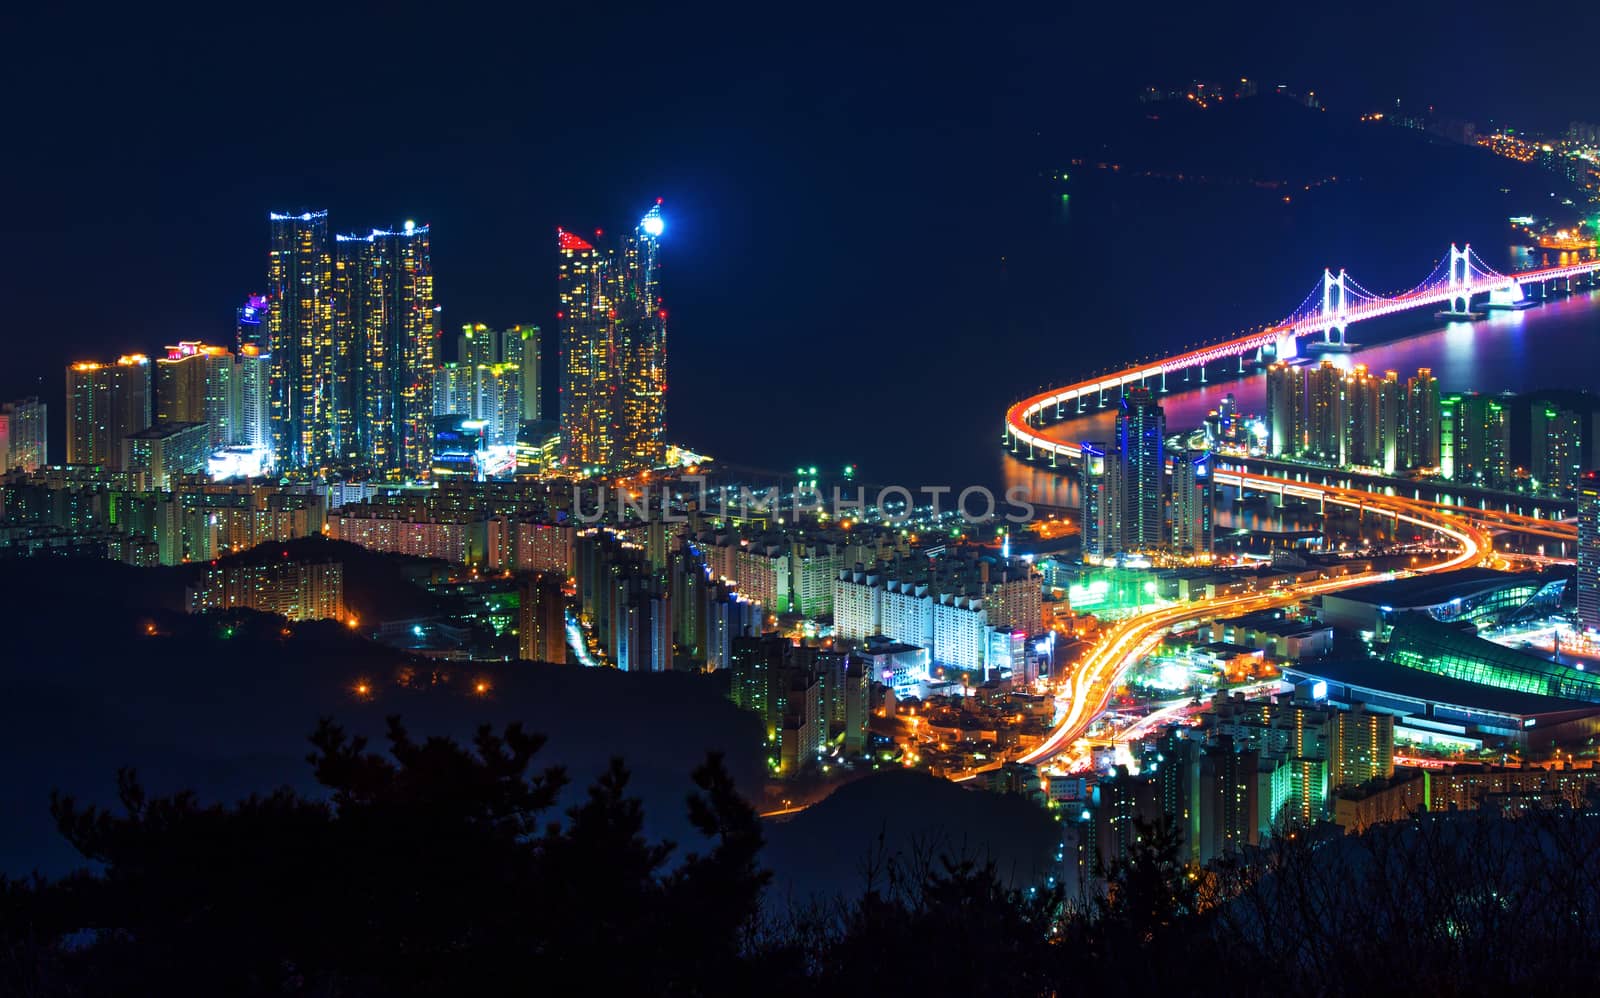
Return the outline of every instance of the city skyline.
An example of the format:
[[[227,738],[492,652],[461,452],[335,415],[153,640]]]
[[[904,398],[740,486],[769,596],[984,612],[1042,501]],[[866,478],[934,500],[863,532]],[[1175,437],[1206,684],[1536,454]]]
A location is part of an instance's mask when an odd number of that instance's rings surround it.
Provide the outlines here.
[[[1151,82],[1243,76],[1317,90],[1332,120],[1391,104],[1396,97],[1485,122],[1548,106],[1552,132],[1586,119],[1585,75],[1568,60],[1513,55],[1524,71],[1478,75],[1429,49],[1353,71],[1320,50],[1292,60],[1254,39],[1300,37],[1291,24],[1326,21],[1316,10],[1278,20],[1180,15],[1187,36],[1215,42],[1200,56],[1173,43],[1086,45],[1073,17],[1113,23],[1115,17],[1042,11],[991,31],[992,49],[937,18],[914,25],[905,40],[857,61],[867,36],[801,36],[853,66],[889,64],[920,89],[875,83],[876,72],[817,79],[813,63],[777,44],[715,44],[740,33],[732,26],[647,16],[673,74],[656,81],[646,65],[619,67],[596,84],[618,94],[659,93],[650,111],[627,99],[608,101],[610,124],[555,108],[561,70],[544,62],[512,73],[516,58],[479,66],[490,86],[453,79],[418,97],[429,117],[403,121],[398,107],[375,110],[374,134],[407,134],[420,119],[453,123],[403,155],[390,155],[322,106],[308,108],[301,142],[253,142],[229,110],[275,103],[261,81],[220,71],[178,100],[100,120],[85,82],[63,96],[103,127],[83,130],[143,153],[128,173],[81,184],[83,167],[65,153],[83,146],[38,108],[26,120],[52,138],[61,158],[10,163],[16,189],[36,192],[16,208],[18,224],[43,239],[6,270],[35,293],[19,304],[18,328],[49,328],[52,314],[75,298],[67,273],[125,273],[156,302],[116,323],[77,328],[60,355],[54,337],[21,343],[18,369],[0,372],[0,398],[40,395],[56,410],[61,386],[38,377],[82,356],[116,356],[133,346],[151,354],[182,338],[222,343],[241,290],[261,290],[257,220],[262,209],[329,209],[340,231],[391,228],[408,216],[449,235],[433,249],[446,333],[466,322],[554,324],[555,280],[546,263],[552,227],[635,217],[639,206],[662,195],[674,209],[673,322],[694,333],[677,339],[674,390],[692,398],[711,394],[713,360],[743,346],[758,367],[776,362],[782,345],[810,340],[831,353],[866,349],[877,363],[898,359],[870,333],[904,324],[931,338],[929,357],[913,359],[919,379],[938,373],[933,358],[1000,332],[1036,351],[1061,334],[1063,323],[1017,293],[1051,273],[1075,274],[1070,295],[1089,325],[1189,342],[1199,331],[1285,307],[1286,281],[1253,279],[1246,271],[1277,254],[1313,266],[1357,260],[1360,248],[1390,240],[1379,205],[1369,212],[1341,211],[1346,247],[1313,237],[1274,247],[1256,231],[1243,231],[1225,250],[1243,257],[1214,292],[1177,288],[1199,313],[1178,329],[1113,283],[1116,311],[1085,301],[1103,281],[1102,271],[1040,254],[1044,238],[1014,223],[1022,207],[1008,194],[1059,163],[1054,138],[1076,136],[1119,107],[1141,118],[1136,96]],[[710,454],[755,448],[747,435],[710,415],[679,409],[674,422],[681,440]],[[1184,233],[1128,232],[1126,244],[1167,274],[1195,252]],[[851,291],[849,256],[893,286],[928,288],[891,306],[884,297]],[[797,439],[772,457],[773,466],[860,458]],[[400,31],[340,13],[323,26],[331,43]],[[1500,30],[1498,20],[1467,10],[1446,29],[1462,45]],[[1399,241],[1482,240],[1430,216]],[[915,263],[872,233],[904,233],[914,244],[946,248]],[[816,105],[792,101],[780,65],[822,89]],[[181,171],[146,168],[172,147],[191,150]],[[844,439],[847,421],[823,410],[818,438]],[[112,52],[106,61],[133,75],[110,101],[136,91],[141,71]],[[1117,359],[1098,336],[1082,346],[1091,365]],[[176,64],[213,63],[224,49],[194,46]],[[930,211],[967,177],[966,207]],[[305,54],[285,54],[311,80],[324,71]],[[758,128],[747,143],[726,135],[728,119]],[[982,311],[963,304],[982,295],[1017,301]],[[845,407],[871,404],[871,390],[852,386]],[[921,444],[905,467],[927,464],[939,451]],[[884,114],[906,123],[891,137],[877,134]],[[794,289],[840,287],[841,302]],[[869,20],[882,32],[896,19],[880,13]],[[1103,247],[1106,233],[1090,231],[1082,242]],[[47,259],[78,260],[82,266],[42,267]],[[53,235],[55,218],[81,238]],[[593,31],[560,34],[593,45]],[[961,66],[961,86],[938,76]],[[998,73],[981,67],[1007,51]],[[110,44],[92,32],[77,45]],[[1401,47],[1386,35],[1365,45]],[[1420,246],[1395,255],[1414,262]]]
[[[584,6],[459,18],[451,11],[212,12],[204,18],[23,11],[3,77],[19,86],[0,278],[15,286],[0,346],[0,603],[9,626],[0,685],[0,801],[0,980],[46,997],[121,991],[474,994],[547,973],[597,992],[1061,995],[1066,989],[1239,995],[1512,992],[1587,983],[1600,890],[1600,364],[1600,74],[1581,56],[1600,9],[1512,13],[1471,3],[1450,10],[864,9],[845,17]]]

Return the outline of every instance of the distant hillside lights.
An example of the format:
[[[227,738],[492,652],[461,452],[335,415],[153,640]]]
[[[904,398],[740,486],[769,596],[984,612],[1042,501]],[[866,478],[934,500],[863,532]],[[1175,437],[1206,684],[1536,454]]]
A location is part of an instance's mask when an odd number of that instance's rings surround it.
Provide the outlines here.
[[[260,564],[213,564],[205,568],[199,584],[186,590],[186,610],[190,614],[244,608],[277,614],[295,622],[328,619],[345,621],[343,565],[336,561],[307,561],[289,560],[286,551],[283,560],[270,560]]]

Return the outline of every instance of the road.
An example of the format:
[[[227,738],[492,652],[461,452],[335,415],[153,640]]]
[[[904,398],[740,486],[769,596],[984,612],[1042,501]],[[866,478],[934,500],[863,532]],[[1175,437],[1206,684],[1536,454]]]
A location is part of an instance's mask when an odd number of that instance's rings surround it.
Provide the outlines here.
[[[1067,698],[1067,709],[1042,743],[1019,757],[1021,763],[1042,763],[1071,748],[1100,713],[1128,670],[1151,653],[1172,632],[1221,615],[1237,615],[1289,605],[1311,596],[1345,589],[1392,577],[1392,573],[1368,573],[1335,579],[1318,580],[1266,592],[1213,598],[1171,607],[1123,620],[1112,626],[1078,664],[1058,696]],[[1448,540],[1456,550],[1432,564],[1418,568],[1419,572],[1447,571],[1495,561],[1490,539],[1483,529],[1431,504],[1334,487],[1312,486],[1245,473],[1220,471],[1216,477],[1224,484],[1241,484],[1222,480],[1226,475],[1252,485],[1292,486],[1291,493],[1320,492],[1324,502],[1367,508],[1432,532]]]

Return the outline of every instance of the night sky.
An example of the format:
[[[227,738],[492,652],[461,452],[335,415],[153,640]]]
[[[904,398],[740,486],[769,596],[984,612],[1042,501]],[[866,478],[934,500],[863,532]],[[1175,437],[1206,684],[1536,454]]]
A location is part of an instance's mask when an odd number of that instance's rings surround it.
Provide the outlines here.
[[[446,4],[355,12],[323,6],[253,5],[168,18],[147,7],[0,14],[7,146],[0,167],[7,204],[0,250],[0,396],[58,395],[65,362],[194,338],[227,341],[233,306],[263,284],[268,209],[329,208],[334,229],[351,232],[410,219],[432,223],[436,288],[447,333],[467,321],[552,323],[554,227],[620,227],[661,196],[668,214],[664,292],[672,314],[670,436],[713,448],[729,415],[803,434],[810,406],[911,406],[949,370],[907,354],[949,354],[996,333],[981,288],[957,280],[1004,254],[1011,188],[1040,170],[1039,144],[1084,128],[1146,83],[1246,76],[1312,89],[1349,114],[1404,98],[1465,116],[1561,128],[1569,118],[1600,119],[1600,78],[1590,45],[1600,14],[1452,5],[1452,16],[1265,6],[1224,17],[1118,5],[875,9],[876,5],[770,6],[622,13],[612,4],[465,17]],[[51,411],[52,447],[60,454],[61,413]],[[844,381],[823,396],[806,387]]]

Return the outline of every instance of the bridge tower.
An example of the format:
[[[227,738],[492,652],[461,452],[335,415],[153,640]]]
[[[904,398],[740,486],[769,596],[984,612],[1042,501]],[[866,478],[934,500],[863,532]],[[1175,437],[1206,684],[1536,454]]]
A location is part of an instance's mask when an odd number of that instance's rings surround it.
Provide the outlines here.
[[[1336,343],[1341,346],[1346,345],[1347,309],[1346,272],[1342,267],[1336,279],[1329,268],[1324,269],[1322,316],[1328,323],[1323,330],[1323,343]]]
[[[1450,247],[1448,289],[1450,296],[1448,301],[1449,311],[1465,315],[1469,310],[1472,291],[1472,270],[1470,262],[1470,244],[1466,244],[1459,250],[1453,242]]]

